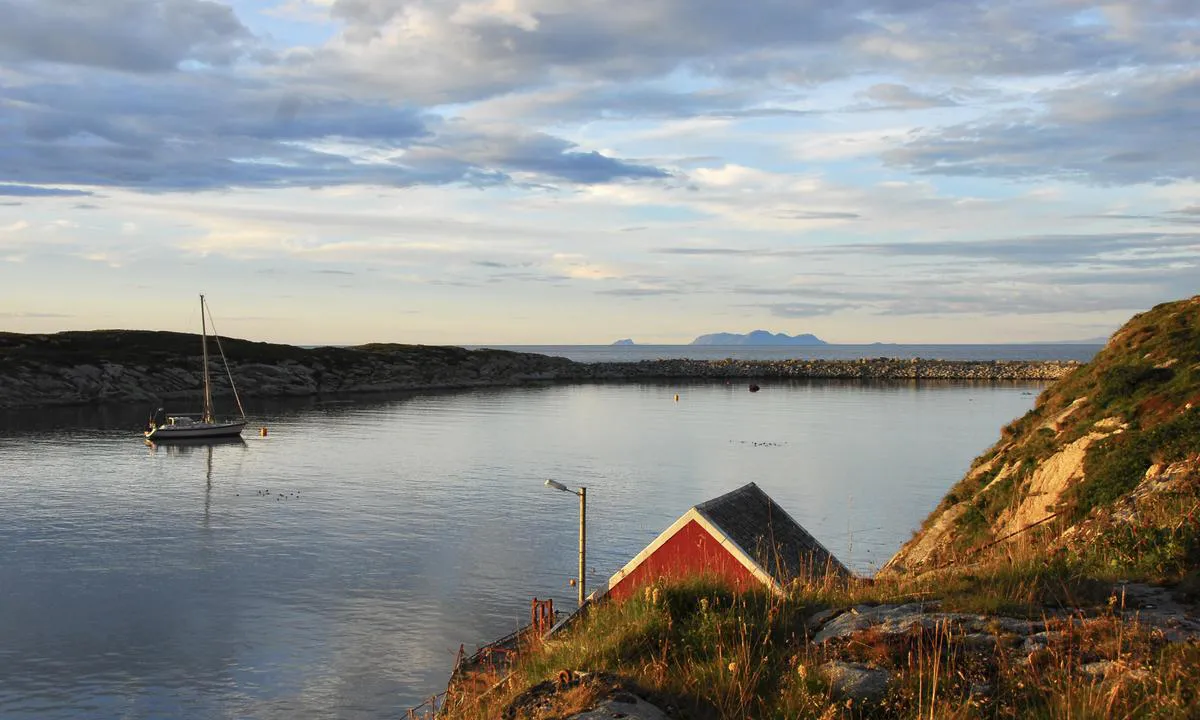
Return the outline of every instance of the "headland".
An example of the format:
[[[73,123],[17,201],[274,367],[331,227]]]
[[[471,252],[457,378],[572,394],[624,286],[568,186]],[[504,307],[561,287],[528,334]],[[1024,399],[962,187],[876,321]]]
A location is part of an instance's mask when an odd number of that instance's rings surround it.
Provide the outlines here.
[[[786,360],[758,361],[729,359],[713,361],[673,359],[632,362],[581,363],[558,357],[501,350],[468,350],[460,347],[389,344],[309,348],[228,338],[220,338],[235,385],[243,397],[287,397],[518,385],[545,382],[684,380],[771,380],[775,379],[1036,381],[1059,379],[1080,365],[1071,361],[951,361],[927,359]],[[101,330],[38,334],[0,333],[0,408],[12,408],[109,403],[159,403],[197,398],[203,381],[199,335],[181,333],[120,330]],[[224,368],[210,355],[214,395],[229,395],[230,387]]]

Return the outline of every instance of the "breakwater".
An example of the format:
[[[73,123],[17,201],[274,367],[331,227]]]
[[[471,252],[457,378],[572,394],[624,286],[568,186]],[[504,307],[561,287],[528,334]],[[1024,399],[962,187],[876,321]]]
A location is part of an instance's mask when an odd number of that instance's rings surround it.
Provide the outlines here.
[[[864,358],[852,360],[812,360],[798,359],[759,361],[729,359],[710,361],[678,359],[645,361],[633,363],[597,363],[584,366],[583,376],[589,379],[635,380],[640,379],[825,379],[870,380],[902,379],[1011,381],[1016,380],[1056,380],[1081,365],[1073,361],[956,361],[925,359]]]
[[[618,363],[579,363],[564,358],[499,350],[468,350],[457,347],[390,345],[310,349],[224,338],[223,345],[236,386],[243,397],[280,397],[517,385],[534,382],[628,381],[674,379],[803,379],[1054,380],[1080,365],[1069,361],[953,361],[914,359],[711,361],[676,359]],[[96,331],[50,335],[0,334],[0,408],[10,408],[108,403],[197,404],[203,375],[197,335],[132,331]],[[214,396],[231,394],[227,374],[218,361],[209,360]]]

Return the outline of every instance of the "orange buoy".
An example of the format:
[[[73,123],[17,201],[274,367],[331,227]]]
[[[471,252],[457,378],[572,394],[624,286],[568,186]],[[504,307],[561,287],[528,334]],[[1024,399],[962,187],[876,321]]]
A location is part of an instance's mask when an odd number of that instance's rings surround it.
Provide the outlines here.
[[[260,428],[260,432],[259,430],[260,437],[267,437],[268,435],[268,428],[264,426]]]

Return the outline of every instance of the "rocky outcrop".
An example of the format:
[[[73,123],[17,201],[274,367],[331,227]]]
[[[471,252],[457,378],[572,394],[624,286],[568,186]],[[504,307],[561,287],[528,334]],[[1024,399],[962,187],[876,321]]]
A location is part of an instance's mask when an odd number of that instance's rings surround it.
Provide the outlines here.
[[[274,397],[505,385],[544,381],[590,381],[680,379],[793,379],[820,378],[862,380],[906,379],[955,380],[1044,380],[1060,377],[1078,366],[1072,362],[982,362],[876,359],[852,360],[707,361],[674,359],[623,363],[578,363],[564,358],[495,350],[468,350],[456,347],[392,345],[309,349],[224,338],[222,342],[236,387],[244,397]],[[48,336],[0,334],[0,408],[102,403],[156,403],[196,399],[202,384],[202,362],[197,335],[127,331],[100,331],[93,333],[63,333]],[[229,395],[229,379],[223,366],[210,358],[210,372],[215,396]]]
[[[1081,564],[1123,569],[1130,578],[1172,579],[1194,569],[1200,550],[1200,417],[1200,300],[1200,296],[1157,307],[1130,320],[1091,362],[1047,388],[1029,414],[1005,427],[998,441],[948,494],[916,533],[880,571],[914,574],[983,561],[988,555],[1062,557]]]

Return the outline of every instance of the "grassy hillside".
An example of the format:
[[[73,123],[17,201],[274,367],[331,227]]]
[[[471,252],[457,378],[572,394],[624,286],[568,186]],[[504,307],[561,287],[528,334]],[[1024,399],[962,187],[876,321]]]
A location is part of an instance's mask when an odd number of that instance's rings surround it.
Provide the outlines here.
[[[886,571],[915,572],[1017,552],[1023,547],[1064,554],[1090,572],[1167,581],[1180,578],[1200,563],[1200,298],[1196,297],[1159,306],[1130,320],[1091,362],[1046,389],[1032,411],[1004,428],[996,445],[977,459],[968,475],[950,491],[913,539],[893,559]]]

